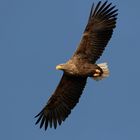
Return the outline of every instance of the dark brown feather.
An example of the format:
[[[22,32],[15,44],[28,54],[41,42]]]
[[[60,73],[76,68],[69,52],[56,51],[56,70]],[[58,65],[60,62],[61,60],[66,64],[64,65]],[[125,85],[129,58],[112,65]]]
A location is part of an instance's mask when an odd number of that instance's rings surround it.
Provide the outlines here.
[[[50,123],[50,127],[52,127],[53,126],[56,130],[57,124],[60,125],[68,116],[71,112],[71,111],[78,102],[84,88],[86,83],[87,78],[70,76],[65,74],[63,74],[62,78],[59,84],[54,93],[49,100],[47,104],[41,112],[37,115],[34,117],[38,117],[38,121],[37,119],[36,124],[40,123],[40,128],[42,128],[44,124],[46,130],[48,126],[48,123]]]
[[[101,5],[101,1],[100,0],[95,8],[92,7],[90,13],[89,20],[84,32],[83,37],[79,45],[79,46],[73,56],[79,58],[84,59],[90,63],[93,63],[93,65],[102,54],[106,46],[112,35],[113,31],[113,30],[116,26],[117,9],[115,9],[115,6],[110,6],[113,4],[111,3],[107,4],[107,1],[102,4]]]

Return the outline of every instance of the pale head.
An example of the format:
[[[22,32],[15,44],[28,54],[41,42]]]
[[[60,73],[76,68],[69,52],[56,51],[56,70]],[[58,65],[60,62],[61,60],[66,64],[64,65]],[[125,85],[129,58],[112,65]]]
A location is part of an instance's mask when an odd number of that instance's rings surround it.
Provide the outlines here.
[[[75,65],[74,65],[71,63],[67,62],[67,63],[60,64],[56,66],[56,70],[62,70],[67,73],[72,74],[76,73],[75,72]]]
[[[66,69],[66,65],[65,67],[66,64],[60,64],[56,66],[56,70],[65,70]]]

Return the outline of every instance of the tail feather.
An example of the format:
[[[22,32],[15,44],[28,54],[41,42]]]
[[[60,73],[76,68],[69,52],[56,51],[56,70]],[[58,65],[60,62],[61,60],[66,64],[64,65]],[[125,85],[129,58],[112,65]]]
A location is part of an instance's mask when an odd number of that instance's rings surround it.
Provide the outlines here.
[[[98,81],[103,79],[109,76],[109,69],[107,63],[99,63],[101,64],[97,64],[103,71],[102,75],[97,77],[93,77],[94,80]]]

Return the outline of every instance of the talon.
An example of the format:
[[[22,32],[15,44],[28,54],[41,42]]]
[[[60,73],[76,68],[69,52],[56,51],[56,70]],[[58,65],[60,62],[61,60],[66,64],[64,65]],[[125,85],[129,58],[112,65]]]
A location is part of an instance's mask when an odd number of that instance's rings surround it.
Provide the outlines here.
[[[98,73],[96,73],[92,76],[97,77],[101,75]]]
[[[97,69],[94,71],[97,73],[101,73],[101,71]]]

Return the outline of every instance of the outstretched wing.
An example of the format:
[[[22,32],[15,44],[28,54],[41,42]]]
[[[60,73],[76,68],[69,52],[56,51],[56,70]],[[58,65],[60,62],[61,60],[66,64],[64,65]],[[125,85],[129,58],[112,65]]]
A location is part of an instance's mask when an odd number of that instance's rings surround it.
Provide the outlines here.
[[[61,125],[62,121],[64,121],[68,116],[71,112],[71,111],[78,102],[84,88],[86,83],[87,78],[79,77],[69,76],[65,74],[63,74],[62,78],[59,84],[54,93],[49,100],[47,104],[39,114],[34,117],[38,117],[38,119],[36,122],[37,125],[40,121],[40,128],[42,128],[44,124],[46,130],[48,126],[49,123],[50,127],[54,126],[55,129],[57,126],[57,124]]]
[[[92,6],[89,18],[88,23],[85,29],[82,40],[81,41],[79,46],[74,54],[74,58],[76,55],[76,57],[84,59],[89,62],[91,63],[95,63],[98,58],[102,55],[103,51],[105,48],[112,35],[114,29],[116,25],[117,9],[115,9],[115,6],[110,6],[113,4],[111,3],[107,4],[107,1],[102,4],[101,5],[101,0],[94,8],[94,3]]]

